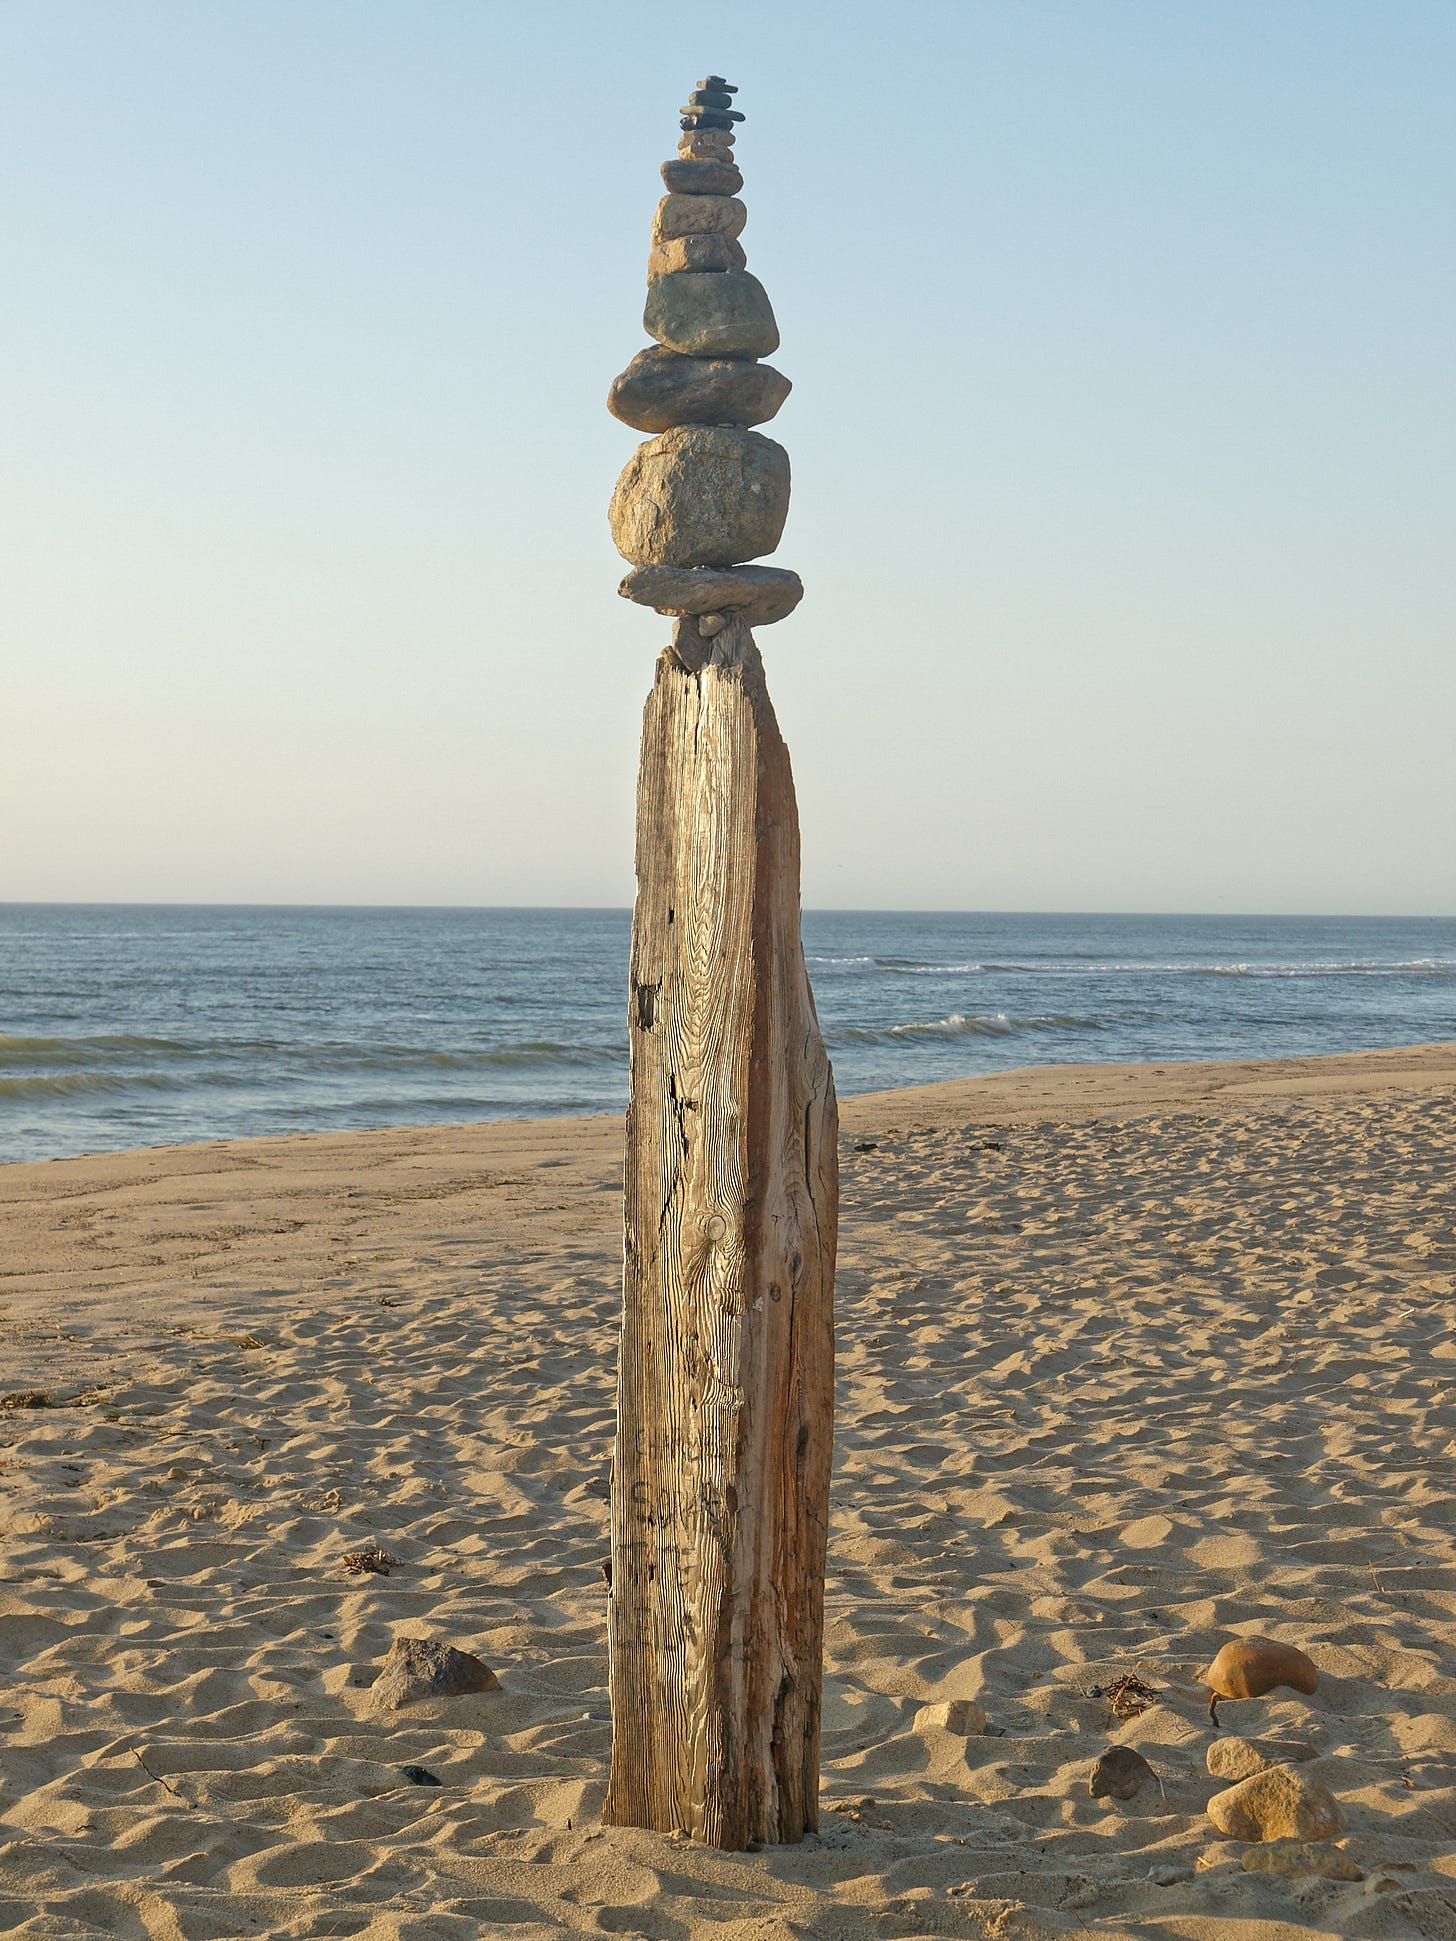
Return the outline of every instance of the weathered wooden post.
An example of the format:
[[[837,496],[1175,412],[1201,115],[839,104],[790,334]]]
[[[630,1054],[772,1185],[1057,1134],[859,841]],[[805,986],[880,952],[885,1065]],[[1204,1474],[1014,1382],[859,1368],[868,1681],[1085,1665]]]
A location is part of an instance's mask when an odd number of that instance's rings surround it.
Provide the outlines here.
[[[760,359],[779,345],[772,309],[737,240],[746,218],[733,151],[733,89],[713,75],[691,94],[654,223],[644,326],[655,340],[611,386],[610,410],[650,436],[624,468],[609,512],[616,546],[633,565],[620,592],[677,620],[645,710],[637,809],[637,889],[630,962],[630,1095],[626,1138],[624,1278],[609,1607],[612,1755],[605,1821],[690,1834],[726,1848],[799,1839],[817,1824],[823,1594],[833,1403],[832,1303],[838,1198],[836,1101],[800,946],[798,819],[791,772],[751,628],[784,618],[803,593],[794,573],[744,564],[776,548],[788,509],[789,465],[782,447],[750,428],[774,416],[790,383]]]

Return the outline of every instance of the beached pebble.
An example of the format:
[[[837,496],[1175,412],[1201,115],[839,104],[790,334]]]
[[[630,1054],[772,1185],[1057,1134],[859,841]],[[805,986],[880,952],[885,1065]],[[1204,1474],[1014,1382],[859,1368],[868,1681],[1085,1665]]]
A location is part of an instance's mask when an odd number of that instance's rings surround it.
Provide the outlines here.
[[[1318,1673],[1311,1659],[1296,1647],[1257,1637],[1233,1639],[1219,1650],[1204,1676],[1203,1682],[1208,1685],[1215,1698],[1240,1699],[1262,1696],[1282,1685],[1309,1695],[1317,1689]]]
[[[371,1689],[375,1708],[394,1709],[421,1700],[500,1690],[497,1675],[480,1658],[439,1641],[415,1637],[396,1638]]]
[[[703,196],[736,196],[743,186],[743,177],[735,165],[715,159],[678,158],[661,163],[660,171],[664,184],[670,193]]]
[[[683,272],[710,273],[744,269],[747,259],[743,246],[736,238],[725,235],[708,234],[680,237],[652,246],[648,256],[647,275],[649,283],[657,277]]]
[[[786,569],[743,565],[730,569],[690,568],[644,565],[633,568],[621,581],[618,591],[624,597],[668,615],[701,615],[719,612],[741,613],[750,626],[770,625],[786,617],[801,601],[803,589],[799,575]]]
[[[608,395],[608,409],[619,420],[647,433],[660,433],[677,425],[704,424],[751,426],[770,420],[790,393],[791,382],[771,366],[751,359],[695,359],[657,345],[640,352],[613,382]]]
[[[663,345],[693,357],[763,357],[778,349],[780,338],[769,297],[757,278],[744,270],[721,273],[673,273],[654,278],[649,284],[643,322],[648,334]]]
[[[609,509],[610,527],[619,552],[635,565],[730,566],[772,552],[779,544],[788,510],[790,482],[789,458],[783,448],[755,431],[725,426],[678,426],[639,446],[620,475]]]
[[[654,215],[652,230],[652,243],[659,244],[687,236],[716,234],[737,237],[745,227],[748,212],[745,203],[734,195],[668,194],[661,198]]]
[[[1155,1775],[1144,1755],[1129,1747],[1115,1745],[1102,1754],[1094,1766],[1089,1783],[1092,1796],[1128,1799],[1136,1796],[1145,1781],[1155,1782]]]
[[[983,1707],[973,1699],[962,1698],[929,1703],[918,1708],[914,1716],[913,1727],[917,1732],[936,1728],[961,1737],[977,1736],[985,1733],[987,1721]]]
[[[1363,1871],[1347,1852],[1326,1842],[1316,1844],[1306,1840],[1280,1838],[1250,1848],[1242,1858],[1243,1871],[1275,1874],[1290,1879],[1321,1877],[1334,1880],[1355,1881],[1363,1878]]]
[[[1345,1815],[1330,1790],[1320,1782],[1288,1765],[1269,1768],[1214,1795],[1207,1803],[1208,1818],[1220,1832],[1234,1839],[1261,1842],[1287,1838],[1309,1841],[1327,1839],[1346,1830]]]
[[[441,1786],[443,1783],[438,1776],[425,1767],[415,1764],[406,1764],[399,1769],[402,1775],[412,1785]]]
[[[1315,1748],[1300,1740],[1248,1739],[1229,1734],[1216,1740],[1207,1748],[1206,1760],[1208,1773],[1230,1784],[1250,1777],[1275,1765],[1307,1761],[1316,1756]]]
[[[1157,1863],[1149,1868],[1147,1877],[1152,1884],[1164,1888],[1182,1883],[1192,1878],[1191,1870],[1186,1867],[1168,1863]]]

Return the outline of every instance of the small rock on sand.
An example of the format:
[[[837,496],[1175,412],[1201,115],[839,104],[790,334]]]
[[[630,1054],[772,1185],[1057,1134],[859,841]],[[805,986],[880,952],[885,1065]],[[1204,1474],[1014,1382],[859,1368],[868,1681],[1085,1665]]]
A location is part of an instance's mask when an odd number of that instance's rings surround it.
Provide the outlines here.
[[[1243,1855],[1243,1871],[1269,1873],[1292,1879],[1319,1877],[1335,1880],[1354,1881],[1364,1878],[1362,1870],[1350,1856],[1339,1847],[1323,1842],[1317,1844],[1303,1840],[1281,1838],[1253,1847]]]
[[[1302,1741],[1292,1740],[1248,1739],[1229,1734],[1216,1740],[1207,1748],[1206,1760],[1208,1773],[1230,1784],[1249,1778],[1276,1765],[1304,1762],[1316,1756],[1314,1747]]]
[[[921,1706],[914,1715],[913,1730],[938,1729],[962,1737],[984,1735],[987,1721],[983,1707],[975,1700],[962,1698],[945,1701],[934,1702]]]
[[[1258,1773],[1214,1795],[1207,1803],[1208,1818],[1226,1837],[1258,1843],[1288,1838],[1305,1841],[1328,1839],[1347,1830],[1345,1816],[1333,1794],[1322,1783],[1289,1766],[1277,1766]]]
[[[1113,1746],[1103,1753],[1094,1766],[1089,1783],[1092,1796],[1096,1798],[1110,1796],[1128,1800],[1135,1796],[1146,1780],[1156,1783],[1152,1768],[1142,1754],[1127,1746]]]
[[[380,1709],[397,1709],[414,1701],[499,1690],[500,1682],[490,1667],[472,1654],[435,1640],[413,1637],[396,1638],[372,1687],[373,1704]]]

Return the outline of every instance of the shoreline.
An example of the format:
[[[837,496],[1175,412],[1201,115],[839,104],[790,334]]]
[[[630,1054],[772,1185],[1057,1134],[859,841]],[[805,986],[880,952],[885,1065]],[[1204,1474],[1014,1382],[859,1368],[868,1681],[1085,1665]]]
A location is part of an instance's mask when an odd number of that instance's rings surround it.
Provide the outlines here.
[[[1041,1113],[1124,1111],[1150,1106],[1274,1096],[1312,1096],[1324,1091],[1410,1084],[1420,1089],[1456,1081],[1456,1039],[1293,1057],[1259,1059],[1057,1062],[1019,1066],[947,1080],[840,1095],[838,1102],[841,1131],[855,1122],[968,1123],[979,1117],[1029,1121]],[[88,1149],[78,1153],[0,1161],[0,1188],[15,1170],[208,1149],[275,1146],[298,1140],[367,1139],[391,1135],[497,1130],[595,1126],[622,1123],[621,1111],[411,1122],[397,1125],[339,1128]]]

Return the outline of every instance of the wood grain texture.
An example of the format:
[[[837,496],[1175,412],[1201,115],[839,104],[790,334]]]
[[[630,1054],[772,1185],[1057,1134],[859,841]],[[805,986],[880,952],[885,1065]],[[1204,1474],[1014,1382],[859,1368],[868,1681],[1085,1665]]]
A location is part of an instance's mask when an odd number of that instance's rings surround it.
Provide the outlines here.
[[[833,1411],[833,1282],[838,1200],[836,1100],[800,947],[798,820],[791,771],[750,629],[736,618],[711,640],[701,666],[665,651],[645,713],[640,776],[630,1002],[631,1084],[626,1146],[623,1316],[612,1503],[613,1570],[609,1603],[613,1744],[605,1821],[687,1833],[726,1848],[799,1839],[817,1825],[823,1586]]]

